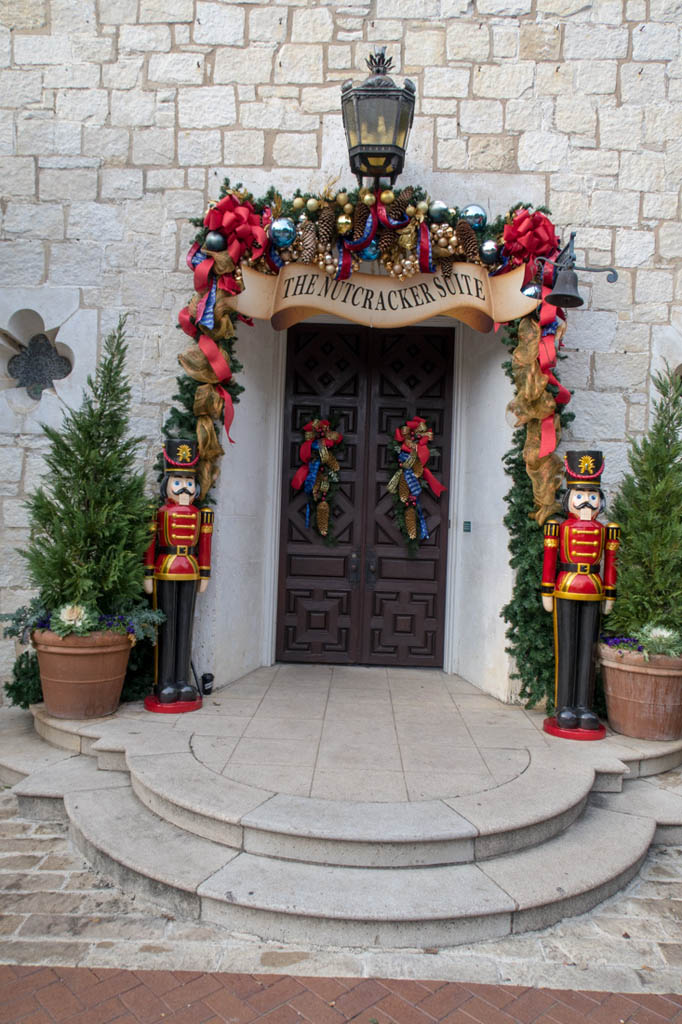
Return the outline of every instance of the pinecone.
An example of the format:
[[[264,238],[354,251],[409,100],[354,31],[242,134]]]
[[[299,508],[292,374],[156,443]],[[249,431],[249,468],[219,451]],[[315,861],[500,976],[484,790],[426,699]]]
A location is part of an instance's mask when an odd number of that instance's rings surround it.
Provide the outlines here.
[[[380,251],[383,256],[388,256],[393,248],[397,245],[398,241],[397,233],[391,230],[383,229],[379,231],[378,240],[378,246]]]
[[[324,206],[320,212],[317,224],[317,233],[320,242],[326,245],[331,243],[335,233],[336,223],[336,215],[334,209],[330,206]]]
[[[368,217],[370,212],[369,208],[365,203],[358,201],[355,206],[353,214],[353,240],[357,241],[362,237]]]
[[[315,226],[312,222],[308,221],[302,225],[301,236],[301,252],[302,262],[306,264],[314,262],[317,256],[317,238]]]
[[[480,263],[479,246],[477,237],[475,231],[467,221],[463,220],[459,220],[456,225],[455,234],[458,247],[466,258],[468,262],[476,263]]]
[[[409,539],[414,541],[417,537],[417,518],[414,506],[408,506],[405,511],[405,524]]]
[[[450,278],[452,274],[453,268],[453,260],[451,257],[447,257],[440,260],[440,268],[442,273],[445,278]]]
[[[402,219],[405,214],[406,207],[410,204],[414,191],[413,186],[408,186],[402,190],[400,194],[390,206],[388,210],[389,217],[393,220],[397,220]]]
[[[323,500],[318,503],[316,513],[317,521],[317,525],[319,532],[323,537],[327,536],[329,524],[330,510],[329,503],[325,500]]]
[[[405,504],[408,500],[410,495],[410,491],[404,473],[400,477],[398,492],[400,500]]]

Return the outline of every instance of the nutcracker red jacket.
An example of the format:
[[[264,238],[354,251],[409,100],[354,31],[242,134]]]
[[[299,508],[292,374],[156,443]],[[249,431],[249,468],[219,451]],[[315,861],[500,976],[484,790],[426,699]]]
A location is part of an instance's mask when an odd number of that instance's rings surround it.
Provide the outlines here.
[[[214,514],[210,509],[199,509],[193,505],[185,506],[170,502],[160,507],[150,525],[152,536],[144,557],[145,575],[160,580],[178,581],[183,580],[196,580],[210,577],[211,557],[211,544]]]
[[[613,600],[616,596],[617,569],[616,564],[620,530],[617,524],[611,523],[605,525],[595,520],[582,520],[570,515],[564,522],[551,518],[545,523],[542,586],[542,594],[559,598],[588,601]],[[602,554],[604,557],[603,574],[601,568]]]

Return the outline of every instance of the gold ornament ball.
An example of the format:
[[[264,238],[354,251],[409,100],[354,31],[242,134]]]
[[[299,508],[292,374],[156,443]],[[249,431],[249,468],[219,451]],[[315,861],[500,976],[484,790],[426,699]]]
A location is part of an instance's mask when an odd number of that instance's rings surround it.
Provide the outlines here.
[[[336,219],[336,227],[339,235],[346,235],[352,230],[352,218],[345,213],[340,213]]]
[[[429,208],[429,204],[424,200],[423,200],[418,203],[416,208],[419,213],[426,214]]]
[[[305,204],[305,200],[300,196],[296,196],[293,200],[292,206],[296,210],[300,210]]]
[[[414,205],[411,204],[406,207],[405,212],[408,217],[413,217],[416,212],[416,209]]]
[[[317,211],[319,207],[319,201],[315,198],[312,197],[307,200],[306,206],[309,212],[313,212]]]
[[[345,203],[343,209],[344,213],[349,214],[349,215],[353,213],[354,209],[353,204],[349,203]]]
[[[388,205],[392,204],[395,200],[395,195],[392,190],[388,189],[384,189],[381,193],[380,197],[381,201],[384,205]]]
[[[362,200],[364,204],[370,207],[374,205],[376,201],[374,194],[370,192],[363,195]]]
[[[336,200],[337,204],[341,206],[341,207],[345,207],[348,202],[348,193],[344,191],[337,193]]]

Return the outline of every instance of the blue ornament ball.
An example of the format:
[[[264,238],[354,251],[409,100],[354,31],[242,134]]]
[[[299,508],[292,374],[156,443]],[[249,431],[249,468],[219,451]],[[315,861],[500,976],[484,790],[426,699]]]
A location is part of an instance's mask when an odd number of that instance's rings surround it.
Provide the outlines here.
[[[449,208],[443,201],[435,200],[429,204],[428,213],[430,220],[436,223],[443,223],[449,221],[450,215]]]
[[[274,220],[270,227],[270,236],[273,243],[277,248],[284,248],[290,245],[296,239],[296,226],[292,218],[282,217]]]
[[[494,265],[500,261],[500,252],[497,244],[494,240],[490,239],[481,244],[480,249],[480,253],[481,259],[484,265],[490,266]]]
[[[373,238],[360,252],[360,256],[362,260],[373,261],[379,257],[380,252],[377,240]]]
[[[473,229],[479,231],[484,230],[487,224],[487,214],[483,207],[477,204],[468,204],[461,212],[461,217],[470,224]]]

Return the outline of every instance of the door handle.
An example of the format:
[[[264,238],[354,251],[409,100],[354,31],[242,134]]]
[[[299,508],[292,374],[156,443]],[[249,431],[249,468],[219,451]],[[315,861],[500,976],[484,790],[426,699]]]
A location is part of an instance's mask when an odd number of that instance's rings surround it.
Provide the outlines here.
[[[378,559],[375,551],[371,550],[367,551],[366,564],[366,584],[369,589],[375,589],[377,580]]]
[[[360,584],[360,557],[359,552],[355,551],[350,554],[348,580],[352,590]]]

